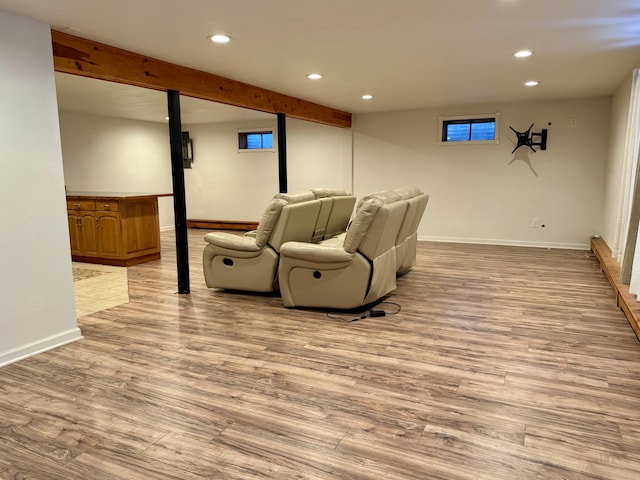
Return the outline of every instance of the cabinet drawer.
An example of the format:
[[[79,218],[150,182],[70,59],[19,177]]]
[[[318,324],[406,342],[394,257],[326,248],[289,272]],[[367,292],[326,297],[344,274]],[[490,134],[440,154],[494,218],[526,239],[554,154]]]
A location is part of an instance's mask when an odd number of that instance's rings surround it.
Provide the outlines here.
[[[90,211],[95,210],[95,201],[79,201],[67,200],[67,210],[78,210],[76,211],[84,210],[88,210]]]
[[[95,206],[97,211],[110,211],[115,212],[119,211],[119,203],[117,202],[111,202],[95,200]]]

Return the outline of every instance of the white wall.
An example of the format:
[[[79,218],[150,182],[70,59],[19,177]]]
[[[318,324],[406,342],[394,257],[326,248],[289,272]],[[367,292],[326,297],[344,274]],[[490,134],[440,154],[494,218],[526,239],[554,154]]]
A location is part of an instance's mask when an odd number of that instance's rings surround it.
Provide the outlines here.
[[[0,366],[34,354],[82,338],[76,322],[61,152],[49,25],[0,12],[0,88],[0,99],[4,113],[0,118],[0,142],[2,146],[2,174],[0,178],[0,203],[3,209],[0,225],[0,303],[2,310],[0,321]]]
[[[352,129],[333,127],[295,119],[287,119],[287,157],[288,191],[293,192],[299,192],[315,187],[337,188],[352,192]]]
[[[60,111],[60,123],[66,187],[70,191],[117,191],[172,192],[168,127],[163,124]],[[191,219],[259,221],[266,204],[279,189],[277,148],[270,152],[237,152],[237,130],[244,128],[273,128],[276,134],[276,117],[272,120],[182,126],[189,132],[194,144],[194,162],[191,169],[185,169],[185,184],[187,204],[187,217]],[[351,130],[292,119],[287,120],[288,191],[296,192],[319,186],[352,190],[352,170],[351,159],[352,141]],[[161,228],[173,226],[173,204],[171,198],[159,198]]]
[[[273,128],[276,133],[276,117],[271,121],[256,121],[236,123],[222,123],[185,126],[194,142],[194,162],[191,170],[185,170],[185,182],[187,206],[188,219],[259,221],[267,203],[279,189],[278,152],[237,152],[237,130],[247,128]],[[288,192],[296,192],[317,186],[347,189],[351,192],[351,131],[287,118],[287,162]]]
[[[61,133],[65,183],[68,191],[121,192],[168,193],[173,192],[168,124],[147,122],[69,112],[60,112],[60,129]],[[160,197],[158,201],[159,205],[159,219],[161,229],[174,228],[173,197]]]
[[[317,186],[344,188],[359,196],[371,191],[407,185],[418,185],[432,197],[419,230],[420,239],[540,246],[587,248],[591,234],[605,235],[604,209],[611,98],[595,98],[583,100],[474,106],[356,115],[352,131],[287,118],[288,185],[291,193]],[[61,113],[65,176],[68,189],[93,190],[172,190],[166,125],[68,113]],[[268,200],[278,191],[278,152],[237,153],[237,129],[243,128],[277,127],[274,120],[184,126],[194,140],[194,168],[185,170],[187,217],[191,219],[258,221]],[[437,146],[438,115],[489,113],[500,111],[500,145],[477,145]],[[508,125],[523,131],[534,121],[534,130],[549,129],[549,150],[534,153],[522,148],[510,155],[516,140]],[[173,224],[172,202],[169,208],[162,225]],[[545,228],[532,228],[532,219],[538,218]]]
[[[604,222],[602,237],[610,248],[615,251],[619,242],[617,226],[622,216],[623,170],[625,146],[631,95],[632,77],[630,73],[627,80],[618,88],[613,97],[612,101],[610,131],[610,147],[609,145],[604,205]],[[616,256],[618,252],[614,251],[612,255]]]
[[[194,161],[191,169],[185,169],[185,182],[187,213],[187,219],[253,221],[259,220],[266,205],[273,195],[278,192],[278,156],[276,152],[248,152],[238,153],[237,128],[275,128],[276,120],[271,121],[254,121],[239,123],[220,123],[183,126],[183,130],[188,130],[193,142]]]
[[[590,235],[602,233],[605,177],[609,130],[610,98],[593,98],[584,100],[457,107],[361,115],[354,115],[354,192],[359,196],[369,191],[407,185],[417,185],[431,196],[418,233],[421,239],[467,242],[579,248],[588,248]],[[500,112],[500,145],[452,145],[437,146],[438,116],[490,113]],[[535,131],[545,128],[549,130],[548,150],[534,153],[521,148],[511,155],[516,136],[509,129],[510,125],[520,131],[526,130],[533,121]],[[533,218],[538,218],[545,228],[532,228]]]

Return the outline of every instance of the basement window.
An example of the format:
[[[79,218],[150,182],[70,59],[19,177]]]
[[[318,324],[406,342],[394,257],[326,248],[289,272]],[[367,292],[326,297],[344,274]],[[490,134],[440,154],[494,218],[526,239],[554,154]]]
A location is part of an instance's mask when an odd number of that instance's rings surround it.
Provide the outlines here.
[[[238,130],[238,152],[257,151],[274,151],[273,144],[273,129],[251,129],[249,130]]]
[[[438,145],[467,144],[499,144],[499,113],[458,116],[439,116],[439,136]]]

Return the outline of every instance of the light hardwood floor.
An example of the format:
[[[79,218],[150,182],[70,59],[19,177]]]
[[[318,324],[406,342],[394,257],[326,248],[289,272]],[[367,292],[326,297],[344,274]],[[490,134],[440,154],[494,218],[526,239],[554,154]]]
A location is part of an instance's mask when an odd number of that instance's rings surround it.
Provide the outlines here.
[[[82,317],[78,322],[86,339],[0,369],[0,478],[9,479],[380,479],[588,479],[637,480],[640,476],[640,345],[622,313],[616,308],[614,295],[596,260],[585,252],[420,242],[418,265],[398,282],[398,289],[386,299],[402,306],[399,314],[350,322],[327,318],[325,311],[284,309],[278,296],[210,291],[204,286],[201,263],[204,230],[189,231],[192,295],[177,295],[172,232],[163,233],[163,260],[128,268],[131,303]],[[393,313],[396,305],[382,304],[378,307]]]

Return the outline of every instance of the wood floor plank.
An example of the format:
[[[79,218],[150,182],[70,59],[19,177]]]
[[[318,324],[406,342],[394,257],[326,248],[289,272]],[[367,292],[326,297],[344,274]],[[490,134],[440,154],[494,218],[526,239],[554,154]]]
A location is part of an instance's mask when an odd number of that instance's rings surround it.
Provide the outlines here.
[[[178,295],[173,232],[162,232],[162,260],[128,267],[130,302],[79,318],[84,339],[0,369],[0,479],[165,479],[284,480],[475,479],[497,480],[562,479],[623,480],[640,478],[640,344],[621,311],[595,257],[582,251],[419,242],[417,267],[398,279],[398,288],[378,304],[388,315],[348,322],[360,312],[327,312],[321,309],[285,309],[278,294],[257,294],[206,289],[202,273],[203,230],[189,231],[191,295]]]

